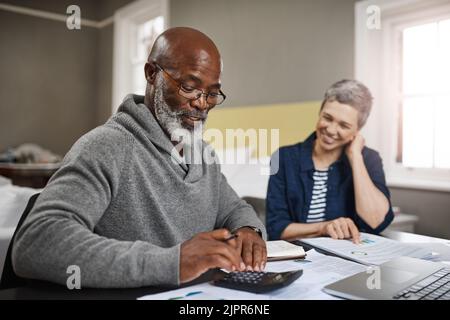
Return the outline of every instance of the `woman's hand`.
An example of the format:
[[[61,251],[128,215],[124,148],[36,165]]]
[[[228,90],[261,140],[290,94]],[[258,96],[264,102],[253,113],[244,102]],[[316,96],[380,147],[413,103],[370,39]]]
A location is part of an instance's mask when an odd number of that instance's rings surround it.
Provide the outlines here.
[[[352,238],[352,241],[357,244],[360,242],[360,234],[358,229],[354,223],[351,218],[342,218],[344,217],[333,220],[324,222],[322,222],[321,235],[333,237],[331,238],[336,239],[347,239]]]
[[[363,136],[362,135],[358,133],[349,144],[345,147],[345,152],[347,156],[350,161],[356,156],[361,156],[365,144],[365,140]]]

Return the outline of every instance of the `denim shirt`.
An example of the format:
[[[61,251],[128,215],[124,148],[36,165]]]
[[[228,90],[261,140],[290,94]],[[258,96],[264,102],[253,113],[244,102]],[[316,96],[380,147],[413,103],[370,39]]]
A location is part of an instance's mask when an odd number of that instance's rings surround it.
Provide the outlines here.
[[[273,174],[269,180],[266,202],[266,224],[269,240],[279,239],[285,228],[293,222],[306,223],[312,195],[314,166],[312,158],[313,147],[316,136],[314,132],[302,143],[280,148],[272,157],[271,165]],[[363,159],[369,175],[374,184],[387,198],[389,202],[389,209],[383,222],[374,229],[362,220],[356,211],[352,169],[348,159],[344,152],[339,159],[330,166],[328,173],[325,220],[331,220],[341,217],[348,217],[352,219],[360,231],[378,234],[390,224],[394,217],[391,204],[390,193],[386,185],[382,162],[378,153],[370,148],[364,147],[362,151]],[[278,171],[275,170],[274,164],[278,164]]]

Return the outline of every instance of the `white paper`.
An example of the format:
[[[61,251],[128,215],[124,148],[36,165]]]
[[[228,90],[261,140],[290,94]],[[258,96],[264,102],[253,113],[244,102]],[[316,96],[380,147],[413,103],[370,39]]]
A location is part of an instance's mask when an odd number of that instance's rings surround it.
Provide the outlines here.
[[[271,299],[267,295],[255,294],[248,292],[230,289],[214,286],[208,283],[201,284],[155,294],[148,295],[138,298],[138,300],[264,300]]]
[[[367,267],[363,265],[336,257],[329,256],[321,254],[314,250],[307,251],[307,258],[290,261],[269,262],[266,267],[265,271],[280,272],[299,269],[303,269],[303,275],[299,279],[289,286],[270,293],[271,299],[295,300],[299,299],[308,300],[323,300],[338,299],[322,291],[323,287],[329,284],[360,272],[366,271]]]
[[[403,243],[397,241],[374,235],[365,233],[361,233],[361,244],[355,244],[350,240],[337,240],[326,237],[302,239],[303,242],[312,246],[351,260],[368,265],[380,265],[396,257],[405,256],[424,259],[432,259],[432,255],[429,249]]]

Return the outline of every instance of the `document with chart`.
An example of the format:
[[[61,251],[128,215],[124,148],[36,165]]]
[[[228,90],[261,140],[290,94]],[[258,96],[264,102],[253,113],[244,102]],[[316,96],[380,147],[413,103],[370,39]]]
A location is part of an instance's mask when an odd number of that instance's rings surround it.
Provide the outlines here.
[[[361,244],[355,244],[350,240],[338,240],[327,237],[323,237],[307,239],[302,239],[301,241],[311,246],[339,256],[348,259],[367,265],[379,265],[396,257],[405,256],[424,259],[432,259],[432,252],[428,249],[400,242],[379,236],[366,233],[361,233]]]

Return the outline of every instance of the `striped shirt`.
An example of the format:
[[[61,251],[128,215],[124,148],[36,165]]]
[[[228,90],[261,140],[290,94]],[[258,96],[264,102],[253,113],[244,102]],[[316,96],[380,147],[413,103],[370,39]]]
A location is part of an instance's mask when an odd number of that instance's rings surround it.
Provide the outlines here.
[[[314,181],[312,193],[312,197],[308,213],[307,219],[306,223],[311,223],[320,222],[325,220],[326,204],[327,185],[328,175],[328,170],[324,171],[314,170],[313,175],[313,181]]]

